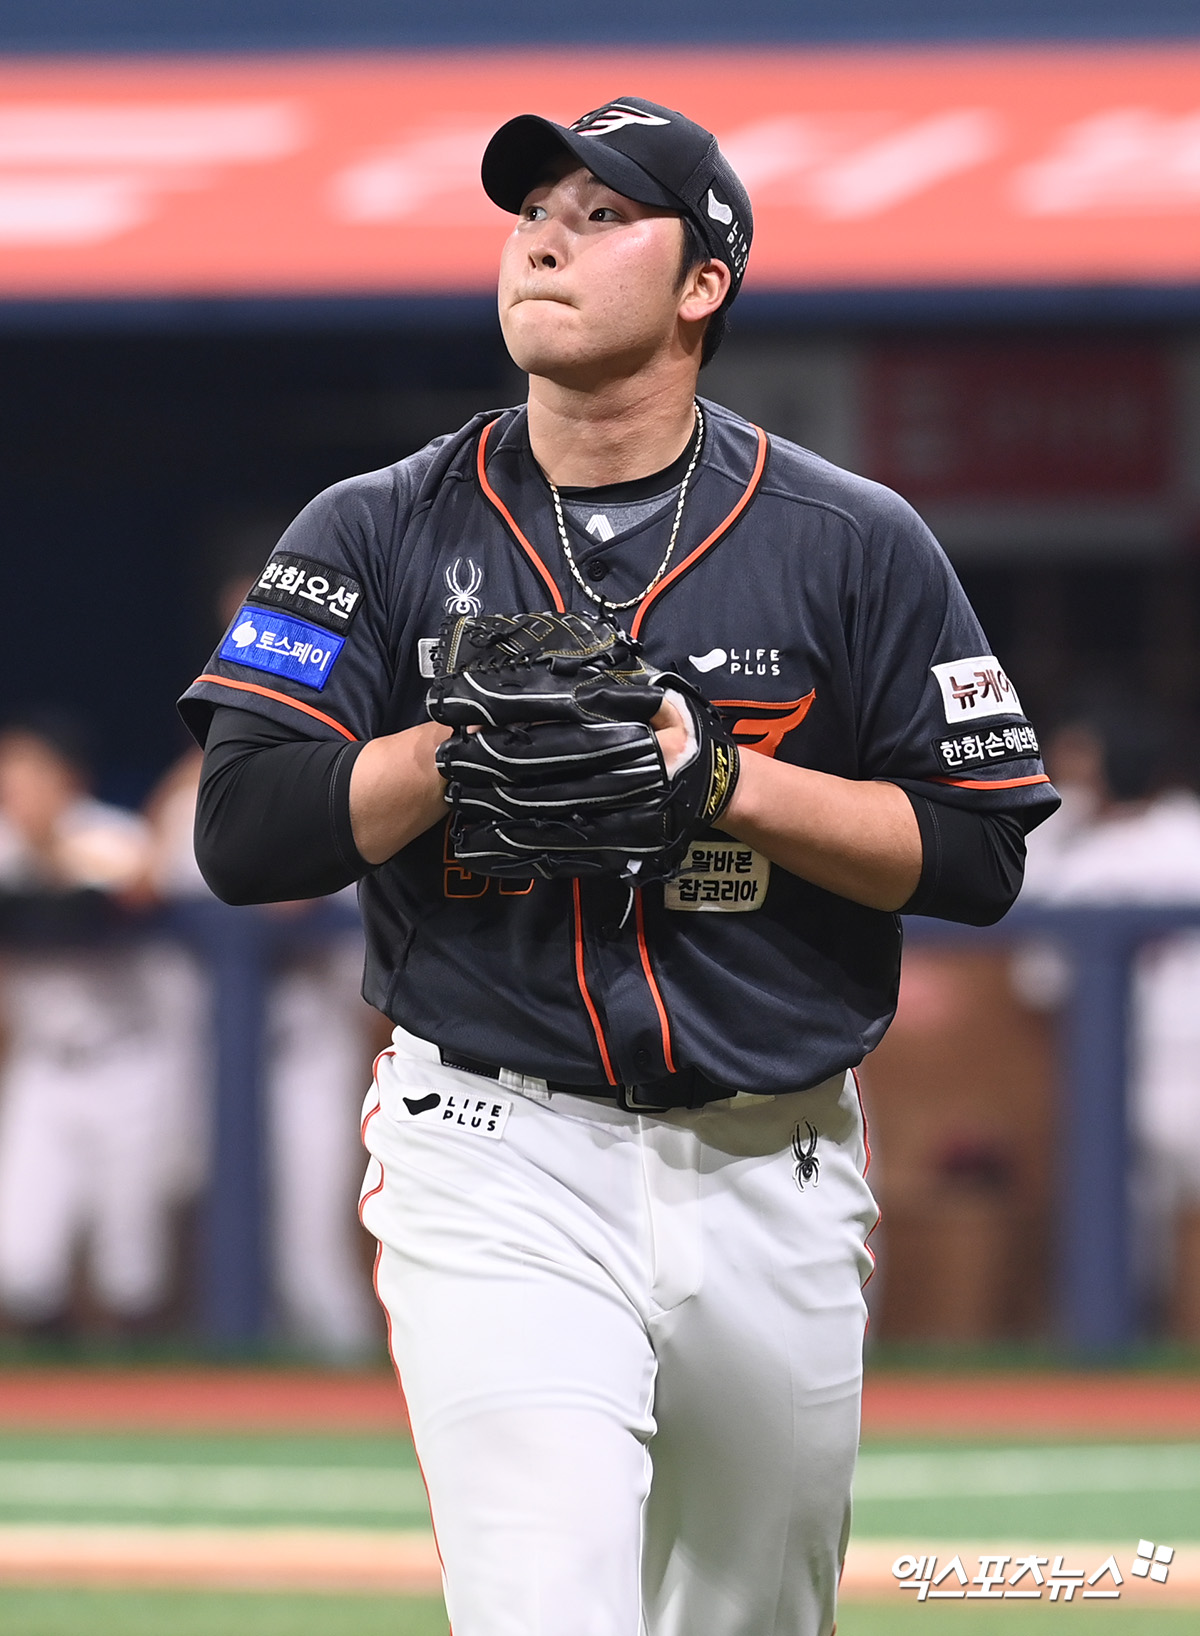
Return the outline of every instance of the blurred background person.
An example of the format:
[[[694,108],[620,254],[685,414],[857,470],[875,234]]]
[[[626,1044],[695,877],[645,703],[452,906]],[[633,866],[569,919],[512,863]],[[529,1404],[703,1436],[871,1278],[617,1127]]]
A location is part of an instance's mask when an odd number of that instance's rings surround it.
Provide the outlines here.
[[[286,956],[274,974],[268,1001],[265,1100],[267,1207],[274,1317],[282,1339],[334,1361],[354,1361],[378,1349],[380,1332],[363,1257],[356,1211],[361,1156],[357,1114],[370,1068],[372,1011],[360,997],[363,951],[361,933],[355,928],[320,936]],[[193,830],[201,753],[188,750],[168,773],[146,807],[153,833],[153,877],[156,889],[166,901],[183,902],[211,897],[194,859]],[[189,1014],[181,1019],[186,1028],[205,1003],[195,1003],[207,987],[197,966]],[[276,906],[301,931],[312,904]],[[339,896],[355,907],[353,889]]]
[[[267,1214],[274,1324],[281,1339],[334,1361],[352,1362],[378,1350],[381,1337],[356,1210],[362,1161],[358,1122],[363,1090],[369,1076],[375,1014],[361,998],[363,942],[357,926],[305,939],[304,924],[313,904],[276,905],[270,912],[290,918],[298,935],[296,949],[281,960],[273,974],[267,1012],[265,1105]],[[152,793],[145,809],[152,831],[152,878],[155,892],[169,903],[211,898],[195,861],[193,831],[202,754],[195,748],[183,752]],[[218,590],[215,607],[223,628],[232,619],[273,545],[276,532],[257,528],[231,540],[240,561],[254,552],[254,572],[229,572]],[[190,998],[180,997],[180,1026],[191,1040],[192,1062],[207,1062],[207,985],[194,965]],[[338,897],[351,910],[357,905],[352,887]]]
[[[1031,838],[1023,899],[1055,905],[1200,904],[1200,797],[1187,780],[1191,734],[1164,712],[1141,703],[1127,702],[1084,712],[1064,723],[1048,745],[1046,759],[1052,778],[1063,778],[1064,808],[1045,825],[1045,839]],[[1132,1198],[1135,1220],[1134,1252],[1139,1283],[1150,1321],[1161,1324],[1176,1274],[1175,1247],[1182,1218],[1200,1208],[1200,933],[1186,932],[1157,939],[1142,950],[1135,962],[1131,1001],[1129,1128],[1135,1151]],[[1019,958],[1016,979],[1027,996],[1060,1001],[1071,978],[1063,960],[1040,948]]]
[[[40,711],[11,722],[0,734],[0,883],[7,925],[0,990],[6,1048],[0,1079],[0,1303],[15,1325],[31,1333],[66,1333],[70,1323],[78,1256],[91,1300],[117,1329],[139,1330],[158,1313],[168,1295],[174,1206],[189,1181],[181,1136],[173,1033],[164,1026],[164,1000],[177,980],[177,970],[140,940],[127,941],[105,904],[142,898],[149,858],[149,830],[136,814],[93,798],[83,734],[76,723],[58,712]]]

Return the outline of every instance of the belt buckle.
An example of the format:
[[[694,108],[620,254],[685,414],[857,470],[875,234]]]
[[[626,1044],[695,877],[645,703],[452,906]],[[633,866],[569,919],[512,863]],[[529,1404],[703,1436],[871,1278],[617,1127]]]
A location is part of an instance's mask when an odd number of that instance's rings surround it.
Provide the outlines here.
[[[637,1085],[619,1084],[615,1089],[617,1104],[623,1111],[635,1113],[644,1112],[662,1112],[671,1110],[669,1104],[653,1104],[634,1100],[639,1089]]]

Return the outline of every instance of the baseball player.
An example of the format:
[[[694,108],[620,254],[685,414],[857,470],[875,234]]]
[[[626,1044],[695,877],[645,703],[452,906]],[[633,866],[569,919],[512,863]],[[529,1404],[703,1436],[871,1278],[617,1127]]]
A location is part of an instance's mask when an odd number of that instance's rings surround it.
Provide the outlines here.
[[[360,1088],[372,1015],[361,999],[362,937],[356,930],[277,963],[267,1000],[264,1108],[270,1262],[279,1330],[284,1338],[336,1362],[365,1357],[377,1344],[376,1314],[368,1291],[354,1274],[360,1246],[351,1179],[360,1165],[356,1126],[345,1117]],[[201,756],[194,748],[164,775],[146,808],[154,833],[152,881],[163,898],[181,903],[209,896],[195,861],[192,838]],[[208,990],[201,969],[189,959],[177,1001],[175,1028],[180,1047],[181,1079],[191,1084],[191,1106],[198,1117],[206,1111],[204,1028]],[[205,1167],[204,1118],[199,1117],[189,1150],[201,1181]],[[292,905],[276,912],[291,914],[309,905]]]
[[[1066,723],[1053,740],[1050,759],[1064,792],[1064,807],[1037,837],[1023,899],[1053,904],[1175,904],[1200,902],[1200,796],[1172,774],[1170,751],[1177,739],[1164,712],[1127,699],[1120,708],[1098,706]],[[1181,932],[1155,940],[1138,953],[1133,968],[1128,1119],[1132,1148],[1131,1193],[1134,1221],[1134,1260],[1147,1317],[1156,1324],[1165,1317],[1174,1276],[1177,1217],[1200,1203],[1200,934]],[[1033,1003],[1052,1007],[1066,996],[1071,971],[1058,948],[1039,945],[1017,965],[1018,980]]]
[[[694,396],[745,272],[753,227],[748,196],[709,132],[670,108],[624,96],[565,127],[529,114],[503,125],[483,155],[484,189],[516,222],[501,254],[498,306],[508,349],[530,379],[527,405],[480,416],[407,460],[327,490],[289,528],[182,709],[206,749],[196,844],[209,883],[236,902],[326,892],[358,877],[368,943],[365,994],[398,1025],[365,1108],[364,1220],[379,1240],[376,1278],[427,1484],[456,1636],[583,1632],[591,1636],[829,1636],[858,1435],[867,1236],[876,1219],[853,1069],[882,1035],[896,1003],[902,909],[982,922],[1000,917],[1019,888],[1025,833],[1057,804],[1020,705],[936,543],[904,501]]]
[[[32,711],[0,730],[0,904],[10,921],[0,969],[0,1020],[6,1043],[0,1074],[0,1306],[31,1334],[57,1335],[68,1328],[72,1275],[82,1247],[93,1295],[111,1322],[132,1334],[152,1324],[169,1290],[173,1213],[187,1189],[183,1166],[179,1063],[170,1026],[179,966],[168,946],[122,940],[90,943],[86,891],[141,897],[149,850],[148,829],[135,814],[92,798],[82,737],[72,722],[53,710]],[[72,924],[82,937],[75,947],[66,939]]]

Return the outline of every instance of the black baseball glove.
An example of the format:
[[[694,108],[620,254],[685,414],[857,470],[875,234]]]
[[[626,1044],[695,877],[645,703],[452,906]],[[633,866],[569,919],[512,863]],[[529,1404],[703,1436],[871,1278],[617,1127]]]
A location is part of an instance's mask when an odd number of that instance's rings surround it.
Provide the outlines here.
[[[638,645],[612,624],[579,613],[543,613],[458,618],[447,626],[440,643],[438,674],[426,696],[429,715],[456,730],[438,749],[437,760],[454,814],[451,832],[456,857],[475,873],[512,877],[614,875],[635,883],[667,878],[678,869],[693,838],[722,815],[732,795],[738,772],[738,749],[717,714],[691,685],[672,673],[647,670]],[[689,725],[689,746],[681,764],[668,773],[651,721],[668,697]]]

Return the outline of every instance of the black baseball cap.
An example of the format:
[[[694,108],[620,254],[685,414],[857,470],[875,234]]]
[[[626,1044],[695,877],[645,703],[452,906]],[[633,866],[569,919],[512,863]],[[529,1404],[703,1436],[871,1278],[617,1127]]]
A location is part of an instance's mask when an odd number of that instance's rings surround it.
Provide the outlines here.
[[[541,180],[547,164],[565,148],[607,186],[638,202],[676,211],[690,219],[710,256],[727,263],[733,278],[726,306],[739,291],[747,262],[753,228],[750,198],[710,132],[676,111],[632,95],[612,100],[565,127],[538,115],[526,114],[511,119],[494,134],[485,151],[481,166],[483,187],[492,201],[506,211],[518,214],[528,193]]]

